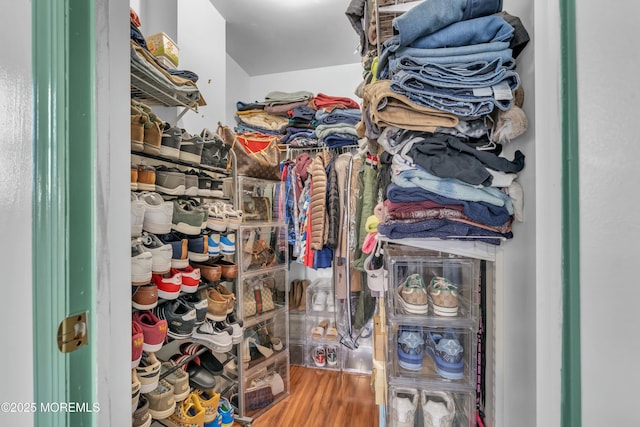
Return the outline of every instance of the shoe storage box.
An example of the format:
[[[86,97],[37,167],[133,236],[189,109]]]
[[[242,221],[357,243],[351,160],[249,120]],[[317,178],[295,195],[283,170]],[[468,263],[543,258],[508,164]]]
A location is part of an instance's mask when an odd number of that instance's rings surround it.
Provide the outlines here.
[[[270,318],[266,320],[244,326],[244,334],[240,358],[246,371],[250,370],[283,353],[288,353],[287,330],[287,312],[281,311]]]
[[[145,38],[149,51],[156,57],[161,58],[165,58],[170,62],[169,64],[165,63],[169,68],[174,68],[178,66],[179,60],[179,48],[175,42],[164,32],[160,32],[149,36]]]
[[[239,278],[241,292],[237,292],[238,303],[239,316],[248,324],[258,321],[264,317],[268,317],[273,314],[278,310],[284,309],[286,301],[285,289],[286,285],[286,271],[282,269],[278,270],[272,270],[264,272],[257,272],[254,274],[246,274]]]
[[[407,384],[397,385],[393,384],[388,387],[387,427],[421,427],[440,426],[463,427],[475,427],[475,393],[471,391],[456,391],[437,388],[423,388],[417,387],[413,384]]]
[[[243,220],[248,223],[255,222],[261,222],[284,221],[284,207],[278,198],[284,196],[284,191],[281,182],[242,176],[238,176],[239,199],[240,207],[243,212]]]
[[[331,369],[340,369],[341,365],[340,345],[335,313],[335,301],[331,280],[320,279],[313,282],[306,288],[306,321],[305,334],[307,346],[306,351],[306,365],[309,367]]]
[[[254,369],[249,370],[243,378],[243,398],[239,405],[243,416],[255,418],[284,398],[289,394],[290,389],[289,366],[288,354],[284,351],[265,364],[260,365]]]
[[[476,382],[477,336],[473,329],[459,329],[424,326],[419,324],[393,324],[388,331],[388,362],[387,369],[389,377],[419,380],[421,384],[430,384],[436,387],[450,385],[475,387]]]
[[[283,223],[264,223],[256,226],[244,225],[240,225],[236,238],[238,246],[236,255],[239,262],[239,272],[243,273],[273,270],[280,268],[286,268],[287,260],[287,245],[286,236],[287,226]]]
[[[471,327],[476,326],[478,314],[478,293],[479,269],[474,265],[477,261],[465,258],[442,256],[429,251],[424,254],[414,251],[410,256],[390,247],[387,259],[387,266],[389,273],[388,316],[401,322],[405,320],[424,323],[434,326],[453,327]]]
[[[290,339],[289,347],[290,363],[291,365],[304,366],[306,365],[306,359],[305,361],[306,353],[306,343],[302,342],[292,342]]]

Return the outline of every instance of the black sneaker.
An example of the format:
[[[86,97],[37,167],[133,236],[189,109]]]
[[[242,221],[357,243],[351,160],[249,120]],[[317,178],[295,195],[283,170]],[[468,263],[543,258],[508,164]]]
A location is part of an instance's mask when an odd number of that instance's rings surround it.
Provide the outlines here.
[[[211,196],[212,180],[211,176],[210,176],[204,172],[199,172],[198,175],[199,182],[198,183],[198,196]]]
[[[220,150],[224,144],[223,140],[218,135],[207,129],[203,129],[200,135],[203,140],[203,147],[201,159],[201,164],[213,167],[219,167],[220,163]]]
[[[196,310],[179,299],[174,301],[169,301],[154,308],[153,313],[160,319],[166,319],[168,327],[167,330],[167,335],[173,338],[180,339],[191,337],[196,321]]]
[[[190,307],[196,310],[196,319],[195,324],[200,324],[204,323],[208,309],[208,303],[207,298],[203,299],[196,293],[192,294],[185,294],[179,297],[179,301],[180,300]]]

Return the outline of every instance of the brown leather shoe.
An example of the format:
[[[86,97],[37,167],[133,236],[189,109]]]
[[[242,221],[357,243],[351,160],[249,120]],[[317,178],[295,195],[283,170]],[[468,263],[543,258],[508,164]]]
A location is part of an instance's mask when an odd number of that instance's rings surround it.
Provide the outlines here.
[[[158,292],[156,284],[147,284],[149,285],[138,286],[135,290],[132,295],[132,304],[133,308],[140,310],[148,310],[153,308],[157,306],[158,300]]]

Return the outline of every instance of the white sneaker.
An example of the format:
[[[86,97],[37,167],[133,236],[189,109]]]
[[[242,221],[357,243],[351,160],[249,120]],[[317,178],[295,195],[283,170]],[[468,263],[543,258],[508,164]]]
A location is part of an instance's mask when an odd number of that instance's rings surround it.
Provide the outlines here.
[[[226,231],[227,227],[227,215],[215,204],[211,204],[208,209],[207,216],[207,228],[215,231],[222,232]]]
[[[227,228],[233,230],[237,230],[241,224],[243,218],[243,214],[242,210],[234,210],[232,205],[226,204],[222,204],[222,212],[226,215],[227,219]]]
[[[131,285],[144,285],[150,283],[152,275],[152,254],[144,249],[139,239],[132,240],[131,253]]]
[[[131,192],[131,237],[138,237],[141,235],[142,231],[144,217],[145,207],[144,203],[142,201],[138,200],[137,195],[133,192]]]
[[[413,427],[414,425],[415,415],[417,407],[419,394],[417,389],[407,388],[403,388],[401,389],[397,389],[392,397],[392,405],[393,417],[396,422],[395,425],[398,427]]]
[[[207,342],[208,343],[208,347],[218,352],[225,352],[230,351],[233,346],[232,338],[227,331],[220,331],[216,329],[211,321],[205,321],[204,323],[194,328],[192,338]]]
[[[327,292],[320,290],[313,295],[312,300],[312,310],[315,311],[325,311],[327,302]]]
[[[421,393],[422,406],[424,422],[424,427],[452,427],[455,415],[455,405],[451,394],[444,392],[422,390]]]
[[[146,251],[150,252],[152,255],[152,272],[158,274],[163,274],[169,272],[171,268],[172,250],[172,246],[169,244],[165,244],[156,236],[147,232],[143,232],[140,240]]]
[[[170,201],[165,201],[160,194],[153,192],[144,192],[138,195],[138,199],[144,203],[145,208],[143,226],[143,230],[156,234],[166,234],[171,231],[173,211],[173,205]]]

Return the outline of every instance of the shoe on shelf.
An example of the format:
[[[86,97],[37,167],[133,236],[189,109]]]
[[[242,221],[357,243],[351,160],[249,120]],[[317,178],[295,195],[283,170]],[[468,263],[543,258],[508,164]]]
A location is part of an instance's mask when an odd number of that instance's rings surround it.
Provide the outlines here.
[[[195,327],[192,336],[193,338],[207,343],[207,345],[215,351],[223,353],[231,350],[233,346],[231,337],[227,332],[216,329],[214,323],[208,320],[202,324]]]
[[[231,230],[237,230],[242,223],[243,218],[243,214],[242,210],[238,210],[234,209],[232,205],[223,202],[222,206],[222,210],[226,216],[227,222],[227,228]]]
[[[177,404],[173,413],[165,423],[166,427],[183,427],[204,426],[205,418],[205,410],[201,403],[199,395],[192,391],[185,400]]]
[[[220,166],[220,151],[224,143],[218,135],[208,129],[204,128],[200,135],[203,140],[203,148],[201,158],[201,164],[204,165],[219,168]]]
[[[220,400],[218,411],[222,418],[222,427],[231,427],[234,422],[234,407],[230,403],[228,399],[221,397]]]
[[[209,259],[208,236],[204,235],[198,235],[194,236],[187,236],[188,244],[188,257],[191,262],[200,263],[207,262]]]
[[[319,367],[323,367],[326,366],[326,355],[324,346],[317,346],[313,348],[312,352],[312,356],[315,366]]]
[[[144,141],[143,151],[146,153],[159,156],[162,136],[162,129],[164,125],[163,121],[155,114],[149,106],[136,100],[132,100],[132,103],[138,107],[141,111],[147,115],[148,119],[144,126]]]
[[[167,335],[176,339],[184,339],[191,336],[195,326],[196,316],[196,310],[191,307],[180,300],[170,301],[160,305],[153,310],[153,312],[160,320],[166,320],[168,326]]]
[[[181,142],[179,152],[179,158],[181,161],[189,163],[195,165],[200,165],[201,158],[203,147],[203,141],[201,135],[191,135],[183,129],[182,131]]]
[[[319,290],[313,294],[312,301],[311,300],[312,306],[312,310],[315,311],[321,311],[319,312],[325,311],[326,307],[327,298],[328,296],[327,292],[322,290]]]
[[[421,329],[419,328],[406,327],[400,329],[398,332],[397,350],[398,354],[398,362],[401,367],[408,370],[417,371],[422,370],[423,354],[423,347],[424,341]]]
[[[131,284],[135,286],[144,285],[150,283],[152,274],[153,257],[151,253],[144,248],[139,239],[132,240],[131,249]]]
[[[391,404],[392,418],[394,421],[393,425],[399,427],[413,427],[420,394],[417,389],[409,388],[398,388],[391,397]]]
[[[178,270],[181,274],[181,292],[185,293],[190,294],[197,292],[199,286],[201,281],[201,273],[199,268],[195,268],[190,265],[185,266],[187,267]]]
[[[131,122],[130,133],[131,147],[131,151],[138,152],[142,152],[144,149],[144,127],[148,120],[148,116],[135,105],[132,103],[130,108]]]
[[[142,328],[136,321],[132,321],[132,362],[131,367],[133,369],[138,366],[141,358],[143,350],[144,336]]]
[[[214,376],[222,374],[225,368],[208,347],[203,353],[202,350],[207,347],[197,343],[183,343],[179,348],[183,355],[193,355],[201,351],[198,356],[198,364],[203,368],[210,372]]]
[[[224,197],[223,186],[224,185],[223,181],[218,179],[212,178],[211,183],[210,193],[210,197],[217,198],[222,198]]]
[[[217,289],[213,288],[209,288],[207,291],[208,311],[206,317],[211,320],[216,321],[225,321],[227,314],[228,302],[226,298],[221,295]]]
[[[152,256],[152,272],[155,274],[161,274],[168,273],[171,268],[172,250],[173,252],[172,246],[163,242],[154,234],[143,231],[141,236],[140,241],[146,251],[150,252]]]
[[[132,401],[132,413],[135,412],[136,408],[138,407],[139,397],[140,397],[141,383],[138,378],[135,369],[132,369],[132,387],[131,391]]]
[[[176,365],[174,361],[169,360],[165,362],[161,363],[161,376],[172,385],[174,392],[174,398],[175,402],[179,402],[185,400],[188,396],[190,392],[189,381],[189,376],[187,372]]]
[[[165,194],[172,195],[184,195],[186,190],[186,180],[184,172],[181,171],[176,168],[169,168],[161,165],[156,167],[156,172],[155,191]]]
[[[179,366],[182,366],[182,369],[188,373],[190,386],[197,389],[211,389],[215,388],[217,382],[215,376],[205,368],[201,366],[199,356],[191,359],[192,355],[182,354],[176,354],[170,358]]]
[[[146,394],[146,397],[149,402],[149,412],[152,418],[156,420],[164,420],[170,417],[174,411],[176,405],[174,395],[173,386],[167,381],[163,379],[159,381],[158,385],[150,392]]]
[[[218,407],[219,406],[220,394],[213,389],[207,390],[200,390],[198,389],[194,391],[199,397],[202,405],[205,411],[205,415],[204,420],[205,425],[212,422],[216,419]]]
[[[152,283],[156,285],[158,292],[158,297],[167,300],[174,300],[178,298],[181,292],[182,280],[182,275],[178,269],[171,268],[170,271],[164,274],[152,274]]]
[[[335,312],[335,301],[334,296],[332,292],[328,292],[327,295],[326,304],[326,308],[324,309],[328,312]]]
[[[231,336],[233,344],[238,344],[242,342],[243,332],[243,324],[242,320],[238,320],[233,312],[228,313],[224,323],[232,328],[232,332]]]
[[[148,165],[143,165],[141,164],[137,166],[138,170],[138,174],[137,189],[141,191],[155,191],[155,186],[156,176],[155,167]]]
[[[132,286],[132,308],[139,310],[148,310],[152,309],[157,306],[158,302],[158,290],[156,284],[146,284],[148,285],[136,286]]]
[[[198,180],[198,195],[207,197],[211,196],[211,192],[212,178],[211,176],[204,172],[197,172]]]
[[[234,255],[236,252],[235,235],[233,232],[228,234],[220,237],[220,250],[223,255]]]
[[[145,211],[143,225],[143,230],[155,234],[166,234],[171,232],[173,209],[173,205],[170,201],[165,201],[160,194],[153,192],[143,192],[138,195],[138,200],[142,201],[145,205]]]
[[[214,284],[213,289],[217,290],[220,295],[226,300],[227,304],[226,315],[232,313],[235,307],[236,301],[236,297],[234,293],[229,290],[223,283],[219,283],[215,285]]]
[[[223,211],[219,205],[214,203],[209,206],[207,214],[207,228],[215,231],[222,232],[227,231],[227,223],[228,221],[226,213]]]
[[[192,264],[194,268],[200,269],[201,275],[204,281],[208,283],[214,283],[220,280],[222,272],[222,270],[220,266],[216,264],[212,264],[211,260],[209,258],[204,262],[193,262]]]
[[[416,273],[409,275],[398,289],[400,304],[404,309],[406,313],[413,314],[427,314],[428,310],[428,299],[426,287],[421,275]]]
[[[459,380],[464,378],[464,350],[455,333],[450,331],[444,332],[430,330],[425,332],[425,349],[434,361],[436,366],[436,370],[440,376],[448,379]]]
[[[198,236],[201,232],[202,224],[204,220],[204,213],[200,210],[196,210],[191,204],[185,203],[181,204],[178,200],[174,200],[173,205],[172,228],[181,233],[191,236]]]
[[[130,180],[130,190],[134,191],[138,190],[138,171],[137,166],[133,165],[131,165]]]
[[[188,170],[190,171],[185,172],[185,195],[193,197],[198,196],[199,186],[199,180],[197,172],[193,170]]]
[[[176,127],[171,127],[170,124],[165,122],[163,126],[162,137],[161,136],[160,156],[170,159],[175,160],[179,160],[181,137],[182,137],[182,133],[180,129]]]
[[[452,395],[446,392],[421,390],[422,411],[424,424],[423,422],[423,427],[452,427],[455,416],[455,404]]]
[[[163,344],[167,334],[167,324],[166,320],[157,319],[159,318],[149,310],[139,311],[133,313],[133,321],[137,322],[142,327],[144,341],[143,342],[143,350],[147,352],[154,352],[159,350]]]
[[[221,244],[220,242],[221,238],[219,233],[215,232],[209,232],[207,236],[208,240],[208,253],[209,257],[215,257],[220,255],[221,249]]]
[[[144,217],[145,209],[145,205],[142,201],[138,200],[136,193],[131,192],[131,237],[140,237],[142,232],[143,226]]]
[[[158,386],[159,382],[161,364],[152,351],[148,353],[143,353],[139,366],[134,369],[141,384],[140,392],[144,394],[152,391]]]
[[[326,347],[326,360],[327,366],[329,366],[333,367],[337,366],[338,360],[337,354],[337,350],[336,346],[331,345]]]
[[[203,324],[206,319],[206,316],[208,308],[208,302],[206,298],[201,298],[198,293],[188,293],[180,296],[179,299],[180,300],[196,311],[196,318],[195,325]]]
[[[189,266],[188,251],[188,240],[174,232],[170,232],[172,233],[162,234],[157,237],[165,244],[170,244],[172,249],[171,266],[172,268],[183,269]]]
[[[152,422],[152,418],[149,412],[149,403],[147,399],[144,395],[140,395],[137,407],[133,413],[132,422],[132,427],[150,427]]]
[[[429,299],[432,304],[434,314],[440,316],[457,316],[458,310],[458,290],[456,285],[446,278],[438,276],[434,276],[430,282],[428,289],[428,293]]]

